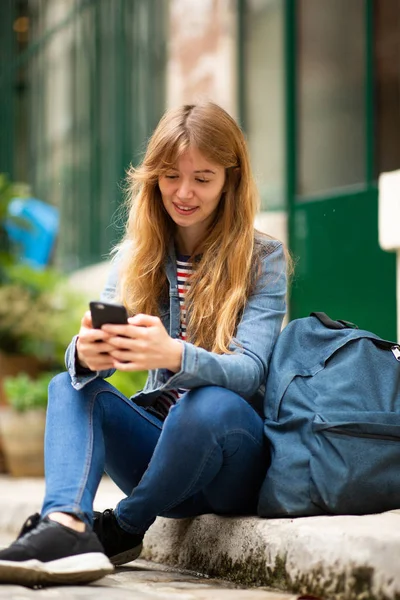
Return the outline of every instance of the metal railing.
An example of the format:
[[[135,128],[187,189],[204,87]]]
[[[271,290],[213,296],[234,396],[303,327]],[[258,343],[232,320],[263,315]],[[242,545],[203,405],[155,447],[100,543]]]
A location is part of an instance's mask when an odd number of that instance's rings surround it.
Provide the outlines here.
[[[122,200],[121,183],[128,165],[137,161],[146,139],[158,120],[164,108],[165,90],[165,1],[156,0],[28,0],[29,44],[18,52],[13,25],[18,17],[14,12],[15,6],[11,0],[7,0],[1,9],[0,84],[1,112],[0,171],[6,171],[13,177],[31,184],[32,194],[60,207],[61,226],[56,255],[56,262],[67,271],[101,260],[119,236],[117,210]]]

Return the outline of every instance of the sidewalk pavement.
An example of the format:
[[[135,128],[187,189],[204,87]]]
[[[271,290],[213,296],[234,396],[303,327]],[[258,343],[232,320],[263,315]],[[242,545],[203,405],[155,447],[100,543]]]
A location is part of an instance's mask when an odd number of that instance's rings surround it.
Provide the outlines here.
[[[48,600],[52,599],[67,600],[218,600],[297,600],[297,596],[263,588],[239,588],[230,582],[203,577],[192,573],[180,571],[163,565],[159,565],[142,560],[138,560],[133,563],[116,569],[113,573],[94,583],[88,585],[74,586],[55,586],[50,588],[36,589],[30,589],[15,585],[0,585],[0,600]],[[8,543],[0,532],[0,547]]]
[[[0,600],[22,600],[56,598],[63,600],[130,600],[134,598],[138,600],[296,600],[297,596],[274,590],[256,587],[247,588],[240,587],[231,582],[211,578],[192,572],[154,563],[140,559],[128,565],[116,568],[115,572],[92,584],[83,586],[55,586],[51,588],[37,589],[33,590],[14,585],[0,585]],[[45,487],[42,479],[13,479],[0,475],[0,549],[11,543],[26,516],[39,509]],[[122,495],[109,479],[103,479],[96,501],[96,508],[100,510],[114,506]]]
[[[400,596],[400,510],[376,515],[327,517],[314,517],[290,519],[229,518],[206,515],[192,519],[175,520],[159,518],[146,534],[143,559],[205,574],[211,577],[221,577],[245,586],[267,586],[301,594],[310,594],[340,600],[397,600]],[[13,479],[1,475],[0,480],[0,534],[17,533],[25,517],[39,509],[45,488],[42,479]],[[100,511],[114,506],[123,495],[110,480],[106,478],[102,482],[95,503],[95,508]]]

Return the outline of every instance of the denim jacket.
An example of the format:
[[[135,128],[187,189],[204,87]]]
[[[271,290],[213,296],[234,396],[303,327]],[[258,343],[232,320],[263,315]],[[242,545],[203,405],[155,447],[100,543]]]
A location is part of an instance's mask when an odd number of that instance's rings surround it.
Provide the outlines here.
[[[133,396],[132,400],[139,405],[150,407],[154,401],[163,391],[180,388],[189,389],[209,385],[221,386],[233,391],[243,397],[261,414],[269,362],[274,344],[279,334],[286,309],[286,264],[282,244],[275,240],[261,238],[256,243],[261,244],[262,271],[253,292],[249,297],[239,321],[235,335],[238,345],[232,343],[230,347],[234,354],[216,354],[182,340],[183,352],[180,372],[173,373],[165,369],[150,370],[144,389]],[[180,325],[180,308],[178,295],[175,251],[172,243],[166,261],[166,273],[169,284],[169,304],[160,306],[160,319],[172,338],[178,338]],[[73,387],[78,390],[97,377],[108,378],[115,370],[81,373],[76,370],[76,344],[77,336],[75,336],[66,351],[66,365],[71,377]],[[103,301],[114,299],[118,280],[118,261],[114,260],[106,285],[101,297]]]

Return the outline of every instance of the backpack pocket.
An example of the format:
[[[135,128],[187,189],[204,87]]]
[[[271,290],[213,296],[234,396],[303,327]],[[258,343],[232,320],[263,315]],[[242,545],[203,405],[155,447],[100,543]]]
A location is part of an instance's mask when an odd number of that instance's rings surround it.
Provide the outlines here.
[[[336,514],[361,514],[385,511],[400,507],[400,414],[392,412],[346,412],[324,411],[324,414],[316,414],[312,423],[313,441],[310,464],[310,495],[312,502],[325,512]]]

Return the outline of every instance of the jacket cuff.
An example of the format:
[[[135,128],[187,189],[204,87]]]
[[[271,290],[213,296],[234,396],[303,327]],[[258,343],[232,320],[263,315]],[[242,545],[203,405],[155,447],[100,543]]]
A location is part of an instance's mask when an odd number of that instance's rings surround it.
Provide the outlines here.
[[[79,390],[86,386],[89,383],[99,377],[105,378],[110,376],[115,370],[97,371],[92,371],[89,369],[84,368],[79,365],[77,359],[77,347],[76,349],[78,335],[75,335],[72,340],[66,351],[65,358],[66,367],[71,378],[71,382],[74,389]]]
[[[181,368],[177,373],[173,373],[167,370],[162,370],[162,384],[170,388],[184,388],[193,387],[194,383],[193,379],[196,378],[196,382],[195,385],[200,385],[205,382],[198,380],[197,376],[198,372],[199,352],[206,352],[206,351],[193,345],[191,343],[179,340],[182,344],[183,348]]]

